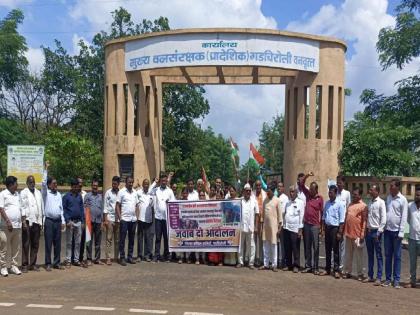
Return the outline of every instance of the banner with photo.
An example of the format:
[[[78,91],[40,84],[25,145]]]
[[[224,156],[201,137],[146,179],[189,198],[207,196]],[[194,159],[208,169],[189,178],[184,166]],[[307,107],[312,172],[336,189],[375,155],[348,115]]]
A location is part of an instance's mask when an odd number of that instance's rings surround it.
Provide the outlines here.
[[[172,252],[238,252],[240,248],[240,238],[241,216],[242,212],[240,199],[232,200],[217,200],[195,201],[174,201],[168,203],[167,212],[168,223],[169,249]]]

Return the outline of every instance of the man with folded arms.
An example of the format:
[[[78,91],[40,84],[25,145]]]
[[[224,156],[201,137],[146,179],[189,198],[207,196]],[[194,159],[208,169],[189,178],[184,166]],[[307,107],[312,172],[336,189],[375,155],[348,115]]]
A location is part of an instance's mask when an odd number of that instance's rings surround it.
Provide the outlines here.
[[[368,209],[366,204],[361,200],[362,192],[360,188],[355,188],[352,193],[352,201],[348,207],[344,225],[345,247],[345,262],[343,270],[344,272],[344,278],[351,278],[352,267],[353,263],[353,257],[355,255],[358,280],[362,281],[364,277],[363,274],[362,258],[363,254],[363,249],[362,245],[364,241],[367,221]]]
[[[386,223],[386,208],[384,200],[379,197],[379,186],[375,184],[368,190],[371,197],[368,206],[368,217],[367,222],[366,245],[368,256],[368,277],[363,282],[375,282],[374,286],[378,286],[381,284],[383,264],[383,259],[381,245],[382,236]],[[376,282],[374,279],[374,272],[375,252],[376,254],[377,267]]]

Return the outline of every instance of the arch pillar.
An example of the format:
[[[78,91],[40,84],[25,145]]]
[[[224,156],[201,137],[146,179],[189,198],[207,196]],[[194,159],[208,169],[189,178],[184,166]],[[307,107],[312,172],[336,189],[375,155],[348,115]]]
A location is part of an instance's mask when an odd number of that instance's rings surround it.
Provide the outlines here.
[[[315,175],[310,181],[317,181],[319,188],[319,193],[327,197],[327,178],[334,179],[339,172],[338,154],[341,149],[344,117],[344,57],[343,48],[337,44],[320,42],[320,65],[318,73],[313,73],[300,71],[294,79],[287,80],[285,110],[286,129],[284,135],[284,155],[283,164],[284,182],[287,187],[296,183],[298,173],[306,173],[313,171]],[[306,125],[305,112],[306,101],[304,96],[306,88],[309,88],[309,106],[308,125]],[[305,138],[305,126],[307,126],[307,136]]]

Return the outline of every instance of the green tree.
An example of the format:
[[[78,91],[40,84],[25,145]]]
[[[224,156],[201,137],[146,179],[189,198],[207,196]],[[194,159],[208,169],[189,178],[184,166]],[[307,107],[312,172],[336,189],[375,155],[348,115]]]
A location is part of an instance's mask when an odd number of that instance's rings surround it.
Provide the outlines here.
[[[405,65],[420,55],[420,21],[417,16],[420,12],[420,0],[403,0],[397,8],[396,25],[393,27],[389,27],[381,29],[379,35],[379,39],[377,43],[377,49],[379,53],[379,60],[383,68],[386,69],[395,64],[401,70]]]
[[[27,51],[26,39],[18,33],[18,26],[23,22],[24,16],[22,11],[18,10],[11,10],[4,19],[0,20],[0,96],[4,87],[7,89],[12,87],[26,75],[28,63],[24,53]]]
[[[71,132],[59,129],[50,129],[43,137],[39,143],[46,145],[46,159],[50,161],[51,166],[49,171],[51,175],[55,176],[60,184],[68,184],[74,177],[81,176],[88,182],[94,178],[102,179],[102,154],[100,148],[90,140],[79,136]]]
[[[339,156],[343,173],[349,175],[358,175],[387,176],[398,175],[409,176],[415,174],[418,169],[419,161],[415,153],[411,150],[411,146],[414,139],[414,134],[412,130],[403,126],[395,126],[383,120],[374,119],[365,113],[357,113],[353,121],[350,121],[346,126],[343,147]]]
[[[24,126],[16,120],[8,119],[4,118],[0,118],[0,180],[2,184],[7,175],[7,145],[20,145],[31,144],[33,140],[33,136],[25,130]]]
[[[363,91],[360,100],[365,107],[364,111],[355,115],[354,121],[348,123],[345,128],[344,135],[343,148],[339,155],[341,165],[344,172],[350,174],[361,174],[381,176],[388,175],[397,175],[414,176],[420,174],[420,76],[416,75],[396,82],[397,94],[386,96],[382,94],[377,94],[375,90],[367,89]],[[395,26],[382,29],[379,34],[377,46],[379,54],[379,59],[384,71],[393,65],[401,69],[420,54],[420,23],[418,16],[420,9],[420,0],[403,0],[397,8],[397,22]]]
[[[282,173],[283,171],[284,137],[284,115],[275,115],[270,123],[265,121],[259,134],[259,141],[260,145],[258,149],[265,159],[266,163],[265,162],[264,168],[268,169],[275,173]]]

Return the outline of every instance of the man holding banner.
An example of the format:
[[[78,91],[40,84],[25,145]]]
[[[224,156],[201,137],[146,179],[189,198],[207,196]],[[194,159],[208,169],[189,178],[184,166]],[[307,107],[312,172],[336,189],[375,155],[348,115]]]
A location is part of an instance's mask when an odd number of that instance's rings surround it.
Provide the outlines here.
[[[254,227],[255,215],[259,213],[258,205],[256,199],[251,197],[251,187],[249,184],[245,184],[243,192],[242,207],[241,242],[240,252],[238,255],[238,263],[236,267],[239,268],[244,266],[244,256],[248,256],[249,260],[248,259],[249,268],[254,269],[255,250],[254,235]]]

